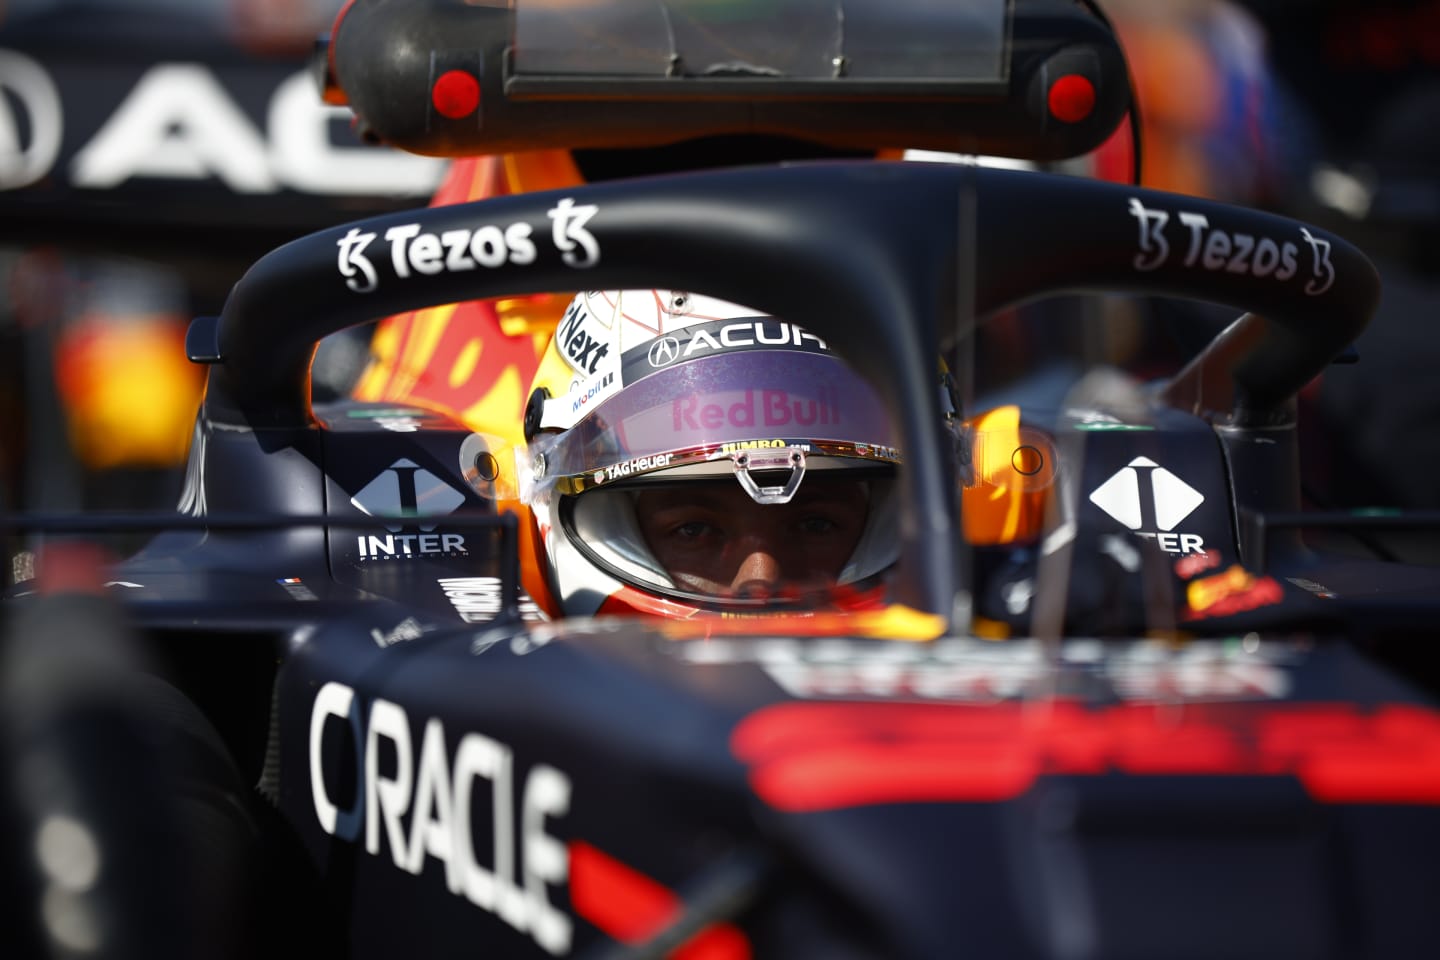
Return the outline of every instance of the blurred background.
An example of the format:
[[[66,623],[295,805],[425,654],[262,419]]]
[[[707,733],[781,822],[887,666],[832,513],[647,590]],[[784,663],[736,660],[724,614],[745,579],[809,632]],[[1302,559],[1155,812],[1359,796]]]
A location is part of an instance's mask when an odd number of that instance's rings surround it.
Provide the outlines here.
[[[1143,118],[1143,180],[1146,185],[1271,209],[1332,230],[1361,247],[1380,268],[1384,293],[1379,313],[1355,344],[1359,362],[1334,365],[1303,392],[1300,399],[1303,491],[1310,509],[1440,510],[1440,393],[1432,374],[1440,360],[1440,338],[1429,328],[1440,304],[1440,3],[1435,0],[1111,0],[1106,4],[1127,44]],[[1415,531],[1367,539],[1360,548],[1387,558],[1440,563],[1440,543],[1432,531]],[[1184,357],[1199,348],[1194,335],[1215,329],[1184,315],[1196,305],[1164,304],[1145,332],[1163,335]],[[1096,156],[1095,173],[1115,180],[1128,166],[1127,150],[1118,138]]]
[[[0,0],[0,509],[58,510],[174,507],[202,383],[202,371],[184,359],[183,337],[191,317],[219,312],[230,287],[256,258],[294,237],[342,221],[424,204],[443,175],[442,162],[363,144],[354,133],[348,111],[321,104],[308,64],[317,37],[328,30],[344,0]],[[363,345],[356,356],[329,351],[335,363],[364,364]]]
[[[338,222],[428,202],[446,173],[444,163],[361,144],[344,109],[324,107],[306,70],[315,37],[328,29],[343,0],[0,0],[0,508],[54,511],[169,507],[175,504],[202,378],[183,357],[183,333],[191,316],[218,313],[230,285],[264,252],[298,235]],[[1274,209],[1331,228],[1371,252],[1387,282],[1383,311],[1358,345],[1361,363],[1334,367],[1305,393],[1307,496],[1314,506],[1440,508],[1439,388],[1431,386],[1440,340],[1427,329],[1440,295],[1440,0],[1107,0],[1134,68],[1143,134],[1141,164],[1144,185]],[[1124,364],[1142,374],[1172,369],[1230,317],[1194,305],[1106,300],[1095,305],[1051,304],[999,319],[988,332],[987,391],[1040,367],[1046,349]],[[339,338],[322,352],[318,388],[346,392],[367,365],[364,335]],[[1129,181],[1137,158],[1123,128],[1105,148],[1059,169],[1077,175]],[[1096,320],[1062,337],[1036,337],[1048,311],[1088,309]],[[26,577],[24,550],[8,556],[7,584]]]

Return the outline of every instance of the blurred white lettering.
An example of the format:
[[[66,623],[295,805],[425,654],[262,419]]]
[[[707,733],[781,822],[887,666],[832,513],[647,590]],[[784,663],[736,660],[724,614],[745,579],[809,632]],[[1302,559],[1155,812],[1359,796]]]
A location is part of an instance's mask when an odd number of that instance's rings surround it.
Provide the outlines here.
[[[346,725],[354,729],[359,715],[353,688],[333,681],[320,688],[312,708],[309,743],[312,797],[319,825],[328,834],[353,842],[362,839],[367,854],[379,857],[385,849],[396,867],[418,877],[427,856],[443,862],[448,891],[495,915],[554,955],[569,953],[572,934],[570,918],[549,902],[548,887],[568,881],[568,854],[564,844],[546,832],[546,818],[562,817],[570,811],[571,781],[567,775],[545,763],[531,766],[517,791],[513,751],[506,744],[477,732],[464,733],[451,753],[441,719],[425,720],[417,752],[410,719],[403,706],[381,699],[374,700],[359,731],[361,777],[353,797],[333,798],[325,781],[321,752],[329,729]],[[490,822],[481,826],[490,834],[491,863],[485,865],[477,854],[472,794],[478,789],[489,793]],[[342,818],[339,803],[345,803],[347,812]]]
[[[322,195],[424,196],[433,191],[442,173],[443,161],[370,146],[337,146],[330,138],[331,121],[350,116],[347,110],[322,104],[304,72],[296,73],[277,86],[269,102],[266,128],[262,131],[246,114],[210,69],[199,63],[161,63],[150,68],[94,136],[76,153],[70,172],[76,187],[111,189],[133,178],[184,180],[218,179],[237,194],[268,194],[287,189]]]

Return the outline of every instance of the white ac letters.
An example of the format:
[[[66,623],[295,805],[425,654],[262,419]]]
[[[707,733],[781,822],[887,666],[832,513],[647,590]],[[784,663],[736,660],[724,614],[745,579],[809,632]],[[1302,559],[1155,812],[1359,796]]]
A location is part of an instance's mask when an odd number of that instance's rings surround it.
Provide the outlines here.
[[[108,190],[132,178],[199,180],[217,178],[236,193],[254,195],[276,193],[286,188],[319,195],[373,194],[422,196],[431,192],[440,179],[444,161],[368,146],[337,147],[330,139],[330,121],[349,115],[344,108],[325,106],[316,96],[307,73],[300,72],[284,80],[271,95],[265,131],[258,129],[207,66],[199,63],[160,63],[151,67],[97,133],[76,153],[70,172],[76,187]]]

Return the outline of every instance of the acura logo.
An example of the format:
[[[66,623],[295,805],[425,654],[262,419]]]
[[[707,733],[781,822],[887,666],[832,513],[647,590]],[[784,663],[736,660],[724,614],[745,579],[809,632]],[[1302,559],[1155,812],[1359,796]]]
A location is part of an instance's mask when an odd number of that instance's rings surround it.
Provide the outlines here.
[[[678,357],[680,349],[679,341],[675,338],[670,336],[665,336],[656,340],[649,349],[648,356],[649,363],[653,367],[661,367],[670,364]]]
[[[46,71],[34,60],[15,51],[0,49],[0,189],[18,189],[37,182],[51,171],[59,155],[63,129],[61,102],[58,91]]]

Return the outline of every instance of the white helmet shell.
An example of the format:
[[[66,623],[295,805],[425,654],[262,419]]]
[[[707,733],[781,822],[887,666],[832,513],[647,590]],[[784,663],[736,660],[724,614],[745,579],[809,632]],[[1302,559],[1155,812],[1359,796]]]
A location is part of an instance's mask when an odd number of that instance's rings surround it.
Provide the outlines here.
[[[697,598],[676,595],[672,581],[650,553],[634,516],[634,484],[650,481],[734,476],[759,503],[785,503],[812,470],[869,469],[867,530],[842,573],[844,583],[871,576],[894,561],[894,503],[888,478],[899,458],[883,406],[870,388],[817,336],[792,323],[721,300],[682,291],[628,290],[581,292],[567,308],[541,367],[527,416],[528,449],[521,463],[521,490],[541,530],[557,599],[567,615],[594,614],[608,597],[639,592],[658,596],[665,611]],[[788,472],[784,489],[756,480]]]

